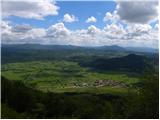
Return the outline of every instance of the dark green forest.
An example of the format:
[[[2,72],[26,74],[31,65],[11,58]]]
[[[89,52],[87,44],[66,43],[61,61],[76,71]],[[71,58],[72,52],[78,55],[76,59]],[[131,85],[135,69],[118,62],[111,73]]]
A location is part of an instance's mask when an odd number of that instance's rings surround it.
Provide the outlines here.
[[[91,118],[89,119],[96,118],[158,118],[159,114],[159,101],[158,97],[159,93],[158,72],[157,74],[150,72],[144,75],[141,85],[141,87],[137,93],[133,93],[129,91],[126,95],[122,96],[107,94],[99,94],[99,95],[83,93],[82,94],[74,93],[62,93],[58,94],[50,92],[45,93],[34,89],[24,85],[21,81],[14,81],[8,80],[3,77],[1,78],[2,86],[2,107],[1,105],[2,113],[2,118],[87,118]]]
[[[128,118],[135,119],[155,119],[159,118],[159,61],[159,56],[157,52],[153,51],[149,52],[143,51],[133,51],[129,49],[116,46],[88,47],[69,46],[47,45],[33,45],[25,44],[23,45],[2,45],[1,92],[1,118],[16,118],[14,119],[23,118],[35,118],[39,119],[44,118],[45,119],[50,118],[54,119],[58,118],[61,119],[65,118],[106,119],[124,119]]]

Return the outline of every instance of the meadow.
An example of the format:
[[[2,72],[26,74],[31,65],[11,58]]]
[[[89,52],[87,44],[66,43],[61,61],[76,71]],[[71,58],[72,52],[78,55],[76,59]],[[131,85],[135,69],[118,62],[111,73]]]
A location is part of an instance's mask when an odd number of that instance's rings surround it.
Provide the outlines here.
[[[10,63],[3,65],[2,66],[2,76],[6,77],[8,79],[16,80],[20,80],[27,84],[31,85],[33,87],[39,89],[37,90],[56,92],[90,92],[103,93],[125,91],[129,87],[138,82],[139,80],[138,76],[129,75],[129,74],[122,72],[98,72],[94,71],[89,68],[81,67],[78,63],[74,62],[62,61],[34,61],[32,62],[14,63]],[[123,86],[116,86],[118,87],[111,85],[110,86],[104,85],[98,86],[94,85],[95,82],[100,80],[103,81],[109,80],[116,81],[122,84],[122,83],[126,85],[125,87]]]
[[[100,118],[123,118],[158,118],[159,90],[158,70],[159,66],[158,61],[158,53],[148,53],[128,51],[116,46],[95,48],[70,46],[56,46],[30,45],[2,45],[1,85],[2,97],[1,113],[3,118],[39,118],[37,119],[46,118],[44,119],[51,118],[77,118]]]

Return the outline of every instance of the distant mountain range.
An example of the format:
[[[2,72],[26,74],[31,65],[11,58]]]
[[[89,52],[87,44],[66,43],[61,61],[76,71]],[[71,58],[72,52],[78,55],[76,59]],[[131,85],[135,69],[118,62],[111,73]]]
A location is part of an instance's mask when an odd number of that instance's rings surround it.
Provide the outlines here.
[[[158,53],[159,51],[159,49],[150,48],[146,47],[128,47],[124,48],[127,49],[129,51],[141,52],[145,52]]]
[[[49,45],[33,44],[3,44],[1,45],[2,49],[3,47],[7,48],[5,47],[10,47],[20,49],[42,49],[49,50],[64,49],[72,50],[81,49],[85,50],[85,49],[89,50],[87,49],[93,49],[107,51],[130,51],[137,52],[152,53],[158,53],[159,51],[159,49],[150,48],[146,47],[122,47],[115,45],[110,46],[106,46],[90,47],[75,46],[71,45]]]
[[[34,61],[41,61],[48,60],[46,61],[63,60],[75,62],[76,62],[81,65],[84,66],[92,68],[95,70],[116,71],[141,72],[146,68],[144,67],[149,67],[148,63],[150,63],[150,61],[154,64],[158,65],[159,61],[158,57],[159,59],[158,49],[148,48],[138,48],[128,47],[126,48],[114,45],[112,46],[91,47],[86,47],[67,45],[50,45],[30,44],[23,44],[9,45],[3,44],[1,50],[1,59],[2,57],[1,64],[10,63]]]

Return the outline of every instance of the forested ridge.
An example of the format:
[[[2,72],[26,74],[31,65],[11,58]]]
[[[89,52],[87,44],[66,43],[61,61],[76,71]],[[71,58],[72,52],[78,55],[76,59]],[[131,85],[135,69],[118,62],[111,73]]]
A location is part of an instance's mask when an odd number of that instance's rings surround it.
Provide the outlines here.
[[[48,45],[26,44],[21,45],[2,45],[2,57],[1,80],[1,118],[31,118],[29,119],[37,118],[42,119],[53,118],[91,118],[98,119],[102,118],[106,119],[113,118],[117,119],[134,118],[138,119],[142,118],[146,119],[151,118],[151,119],[160,117],[159,116],[159,56],[156,50],[145,49],[141,48],[139,52],[133,48],[128,49],[117,46],[86,47],[70,46]]]
[[[101,94],[95,95],[97,94],[92,94],[84,93],[80,94],[76,93],[59,93],[45,92],[38,91],[28,86],[26,86],[20,81],[14,81],[8,80],[3,77],[1,78],[2,82],[2,118],[158,118],[159,115],[158,104],[159,99],[158,98],[159,91],[158,82],[158,74],[150,72],[144,75],[142,79],[141,87],[138,92],[128,92],[128,94],[122,95]]]

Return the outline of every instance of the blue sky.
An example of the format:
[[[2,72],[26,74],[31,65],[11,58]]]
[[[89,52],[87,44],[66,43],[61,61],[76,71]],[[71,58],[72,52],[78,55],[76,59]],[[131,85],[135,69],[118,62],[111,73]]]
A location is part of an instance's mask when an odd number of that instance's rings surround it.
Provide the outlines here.
[[[106,23],[102,21],[104,17],[106,12],[111,12],[111,13],[115,10],[116,4],[114,1],[110,1],[106,2],[102,1],[93,1],[95,2],[87,1],[84,2],[80,1],[62,1],[58,1],[57,0],[56,5],[60,7],[59,12],[59,14],[55,16],[47,16],[42,20],[30,19],[22,18],[14,16],[12,16],[8,19],[11,21],[15,24],[22,24],[26,23],[36,27],[41,27],[46,28],[53,24],[57,23],[58,22],[62,21],[64,14],[68,13],[71,14],[76,15],[74,16],[78,17],[78,21],[71,23],[65,23],[66,27],[67,27],[73,30],[78,29],[85,29],[92,24],[100,28],[102,28],[104,27]],[[86,24],[85,22],[88,17],[91,17],[89,16],[94,16],[97,20],[97,22],[95,23],[88,23]]]
[[[143,46],[157,48],[159,40],[158,39],[158,31],[159,27],[158,18],[158,1],[138,1],[140,2],[130,0],[126,1],[123,0],[105,1],[57,1],[55,2],[51,0],[35,0],[34,2],[30,0],[26,0],[6,1],[3,0],[2,5],[2,39],[4,43],[29,43],[52,44],[67,44],[85,46],[115,45],[126,46]]]
[[[29,24],[35,27],[46,28],[47,28],[53,24],[60,22],[63,22],[63,16],[67,13],[75,15],[78,19],[78,21],[71,23],[65,23],[65,26],[70,29],[72,30],[81,29],[85,29],[92,24],[99,28],[103,28],[106,24],[110,24],[110,22],[109,21],[105,22],[103,20],[104,17],[107,12],[113,13],[116,8],[116,4],[117,5],[115,1],[56,1],[56,5],[61,8],[58,11],[58,15],[54,16],[51,15],[47,16],[44,17],[44,20],[30,19],[14,16],[11,16],[8,18],[5,19],[8,20],[14,23],[15,24]],[[86,24],[85,20],[91,16],[94,16],[97,20],[97,22],[95,23],[88,23]],[[153,26],[158,23],[158,20],[151,23],[149,24],[152,26]]]

